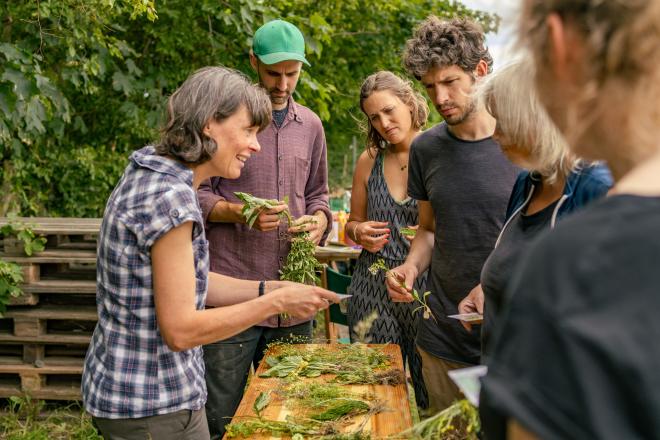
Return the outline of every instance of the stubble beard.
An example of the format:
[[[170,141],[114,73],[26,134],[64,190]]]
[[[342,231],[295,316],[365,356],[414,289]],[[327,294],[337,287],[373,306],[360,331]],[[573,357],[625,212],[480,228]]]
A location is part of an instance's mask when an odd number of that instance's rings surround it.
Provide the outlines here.
[[[471,115],[475,113],[476,109],[476,100],[471,99],[464,108],[466,108],[458,114],[453,116],[447,117],[443,117],[448,126],[454,126],[459,125],[467,120]],[[440,112],[440,108],[436,109]]]

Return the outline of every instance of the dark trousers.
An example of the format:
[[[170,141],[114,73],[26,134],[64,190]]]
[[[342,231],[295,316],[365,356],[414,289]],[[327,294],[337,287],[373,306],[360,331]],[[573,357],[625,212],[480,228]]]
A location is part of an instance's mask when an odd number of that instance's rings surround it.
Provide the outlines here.
[[[182,410],[167,414],[131,419],[113,419],[93,417],[92,422],[105,440],[208,440],[210,437],[204,408],[196,411],[188,410]]]
[[[278,341],[289,342],[306,342],[311,340],[312,325],[310,321],[291,327],[272,328],[256,326],[228,339],[203,346],[206,371],[206,380],[208,395],[206,406],[206,410],[209,429],[213,440],[222,438],[225,432],[225,425],[230,423],[243,395],[251,365],[257,367],[268,344]],[[295,337],[292,341],[291,336]]]

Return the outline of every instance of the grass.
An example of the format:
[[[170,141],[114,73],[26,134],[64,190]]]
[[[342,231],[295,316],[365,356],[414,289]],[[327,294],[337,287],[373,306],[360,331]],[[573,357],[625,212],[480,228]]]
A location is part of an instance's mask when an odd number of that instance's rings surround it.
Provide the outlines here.
[[[90,416],[86,414],[77,402],[66,405],[58,404],[47,404],[43,401],[30,399],[29,397],[12,397],[5,400],[0,417],[0,439],[9,440],[103,440],[92,425]]]

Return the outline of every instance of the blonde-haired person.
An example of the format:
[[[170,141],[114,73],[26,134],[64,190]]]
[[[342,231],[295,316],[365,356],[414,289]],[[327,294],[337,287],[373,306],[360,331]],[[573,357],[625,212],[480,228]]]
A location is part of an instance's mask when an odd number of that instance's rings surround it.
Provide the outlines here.
[[[537,241],[523,259],[508,289],[509,304],[494,337],[488,375],[484,378],[480,406],[485,435],[489,440],[510,439],[660,439],[660,345],[658,262],[660,250],[660,66],[660,0],[601,1],[597,0],[524,0],[519,38],[530,51],[536,67],[535,82],[541,101],[576,155],[592,160],[605,160],[616,182],[607,197],[560,223],[554,230]]]
[[[348,318],[352,341],[357,338],[352,326],[375,311],[379,314],[368,335],[370,341],[376,343],[395,343],[401,346],[404,358],[409,363],[418,405],[423,408],[427,407],[427,396],[422,377],[420,357],[415,348],[415,342],[418,318],[413,312],[415,305],[411,303],[393,303],[389,299],[382,272],[375,276],[367,269],[381,257],[389,268],[398,266],[405,260],[410,246],[409,240],[402,234],[401,229],[418,225],[417,201],[407,196],[408,162],[411,143],[427,121],[428,107],[423,97],[413,90],[411,83],[388,71],[381,71],[368,76],[362,85],[360,93],[360,108],[366,116],[367,145],[357,162],[353,178],[350,216],[346,228],[349,237],[362,246],[363,250],[358,260],[349,290],[353,295],[348,304]],[[426,282],[426,273],[417,278],[415,288],[422,292]]]
[[[505,290],[518,261],[533,239],[546,230],[554,228],[558,220],[606,194],[611,185],[611,177],[608,169],[602,165],[586,163],[571,153],[564,139],[541,105],[533,88],[534,68],[532,61],[526,60],[513,63],[492,74],[478,92],[488,111],[497,121],[494,137],[510,161],[525,170],[518,177],[514,185],[507,209],[506,221],[493,250],[483,265],[480,282],[459,305],[459,312],[464,313],[476,312],[485,314],[482,329],[482,362],[486,360],[488,353],[488,343],[498,316],[505,302]],[[471,329],[470,324],[464,323],[466,329]]]

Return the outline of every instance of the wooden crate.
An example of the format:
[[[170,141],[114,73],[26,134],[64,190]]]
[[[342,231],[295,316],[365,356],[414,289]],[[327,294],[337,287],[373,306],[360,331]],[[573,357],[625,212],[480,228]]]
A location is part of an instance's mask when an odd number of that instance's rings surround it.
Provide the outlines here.
[[[365,426],[365,431],[370,431],[372,439],[385,438],[399,433],[412,426],[412,419],[406,382],[395,386],[389,385],[345,385],[354,393],[368,393],[374,395],[385,404],[386,408],[383,412],[373,415]],[[275,378],[263,378],[258,376],[270,367],[262,360],[244,395],[234,416],[237,421],[246,416],[255,416],[253,409],[254,402],[261,392],[275,389],[280,385],[280,380]],[[394,344],[374,344],[369,346],[382,348],[392,359],[392,368],[403,370],[403,362],[399,346]],[[287,408],[274,401],[264,411],[264,417],[270,420],[284,420],[289,412]],[[267,435],[254,435],[250,438],[260,440],[290,438],[290,437],[278,437]],[[264,356],[264,360],[267,356],[275,354],[277,347],[273,347]],[[337,350],[337,345],[322,345],[329,350]],[[320,346],[313,344],[304,344],[308,347]],[[302,378],[299,380],[318,380]]]

